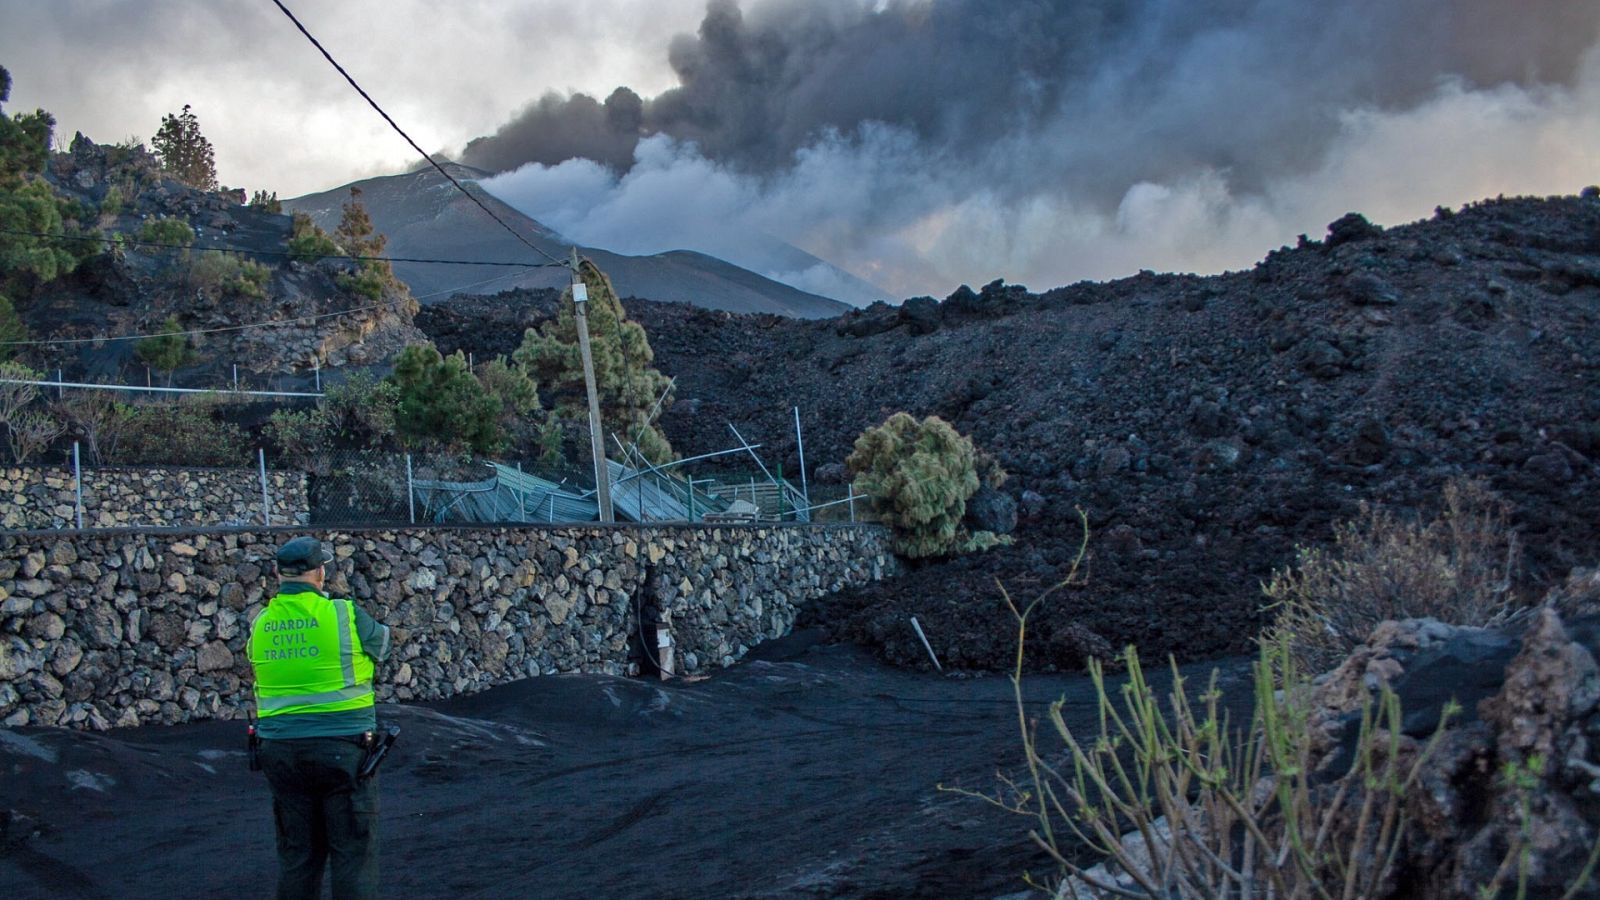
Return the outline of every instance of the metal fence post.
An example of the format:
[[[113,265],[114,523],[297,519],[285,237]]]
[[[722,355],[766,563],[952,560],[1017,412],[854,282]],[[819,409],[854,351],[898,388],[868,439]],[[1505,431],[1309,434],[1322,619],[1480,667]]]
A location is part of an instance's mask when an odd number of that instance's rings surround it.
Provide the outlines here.
[[[695,507],[694,480],[691,474],[687,479],[688,490],[687,513],[687,521],[692,524],[695,520]]]
[[[852,523],[856,522],[853,487],[853,482],[849,484],[848,495],[848,499],[850,519]]]
[[[58,393],[58,399],[64,399],[64,387],[60,385],[64,382],[63,370],[59,367],[57,371]]]
[[[232,388],[235,393],[239,390],[239,381],[237,364],[232,364]]]
[[[794,412],[799,466],[802,485],[801,489],[805,507],[810,507],[809,491],[804,452],[803,434],[801,428],[799,407],[795,405]]]
[[[81,463],[79,442],[75,441],[73,445],[73,460],[75,491],[75,511],[76,527],[79,531],[83,530],[83,508]]]
[[[270,526],[270,505],[268,483],[264,455],[264,448],[258,448],[258,460],[262,497],[262,522],[264,526]]]
[[[411,454],[407,453],[405,458],[406,460],[406,469],[408,493],[408,510],[409,520],[411,524],[415,524],[415,513],[414,488],[412,458]]]

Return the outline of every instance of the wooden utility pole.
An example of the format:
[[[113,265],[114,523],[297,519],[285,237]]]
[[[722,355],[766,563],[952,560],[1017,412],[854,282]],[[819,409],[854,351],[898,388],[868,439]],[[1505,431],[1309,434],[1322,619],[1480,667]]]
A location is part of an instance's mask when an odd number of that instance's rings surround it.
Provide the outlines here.
[[[588,297],[587,288],[582,276],[578,255],[575,246],[572,251],[572,291],[575,310],[575,321],[585,379],[589,412],[589,426],[600,516],[601,522],[613,522],[614,518],[610,494],[609,469],[606,461],[597,389],[591,350],[586,311]]]

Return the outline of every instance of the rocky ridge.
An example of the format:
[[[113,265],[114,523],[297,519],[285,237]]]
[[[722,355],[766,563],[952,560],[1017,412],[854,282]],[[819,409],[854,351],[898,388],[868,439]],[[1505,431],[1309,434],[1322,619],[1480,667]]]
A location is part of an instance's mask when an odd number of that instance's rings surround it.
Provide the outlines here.
[[[101,145],[77,134],[66,153],[52,154],[47,175],[55,190],[90,210],[103,210],[97,219],[101,230],[136,238],[143,223],[160,218],[180,219],[195,229],[195,246],[247,251],[238,257],[257,260],[271,270],[263,297],[196,288],[189,279],[202,250],[175,251],[129,243],[92,259],[72,274],[46,285],[18,310],[34,339],[95,338],[156,332],[169,314],[184,328],[204,331],[190,337],[198,358],[178,372],[191,380],[238,365],[246,374],[381,363],[421,336],[410,323],[417,304],[407,295],[390,290],[376,302],[346,293],[334,278],[354,265],[338,261],[294,262],[284,256],[291,229],[291,218],[247,207],[242,191],[201,192],[165,175],[144,148]],[[145,368],[133,358],[131,340],[32,348],[29,361],[46,369],[60,367],[76,377],[130,381]],[[243,323],[282,322],[268,327],[237,328]],[[121,199],[104,207],[111,195]]]

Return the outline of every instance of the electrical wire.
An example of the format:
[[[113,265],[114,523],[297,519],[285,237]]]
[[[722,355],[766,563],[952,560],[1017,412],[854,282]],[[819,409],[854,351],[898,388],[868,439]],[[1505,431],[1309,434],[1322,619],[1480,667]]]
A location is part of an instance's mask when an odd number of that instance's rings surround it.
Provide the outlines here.
[[[63,241],[119,244],[161,249],[210,251],[243,255],[298,259],[307,261],[320,260],[372,261],[377,262],[526,268],[570,268],[566,263],[538,263],[420,258],[323,254],[309,255],[292,253],[287,251],[251,250],[213,245],[183,245],[141,240],[120,235],[96,237],[0,228],[0,234],[46,238]]]
[[[352,77],[294,15],[281,0],[271,0],[322,55],[393,129],[420,155],[463,194],[519,241],[554,263],[567,267],[567,263],[534,244],[519,233],[468,190],[415,142]]]

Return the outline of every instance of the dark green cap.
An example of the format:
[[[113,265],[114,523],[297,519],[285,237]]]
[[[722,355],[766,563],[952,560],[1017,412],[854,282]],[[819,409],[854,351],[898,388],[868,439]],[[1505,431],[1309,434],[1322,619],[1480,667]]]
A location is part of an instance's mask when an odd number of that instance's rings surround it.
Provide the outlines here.
[[[301,536],[290,540],[277,551],[276,560],[280,571],[288,573],[301,573],[308,572],[333,559],[333,555],[315,537]]]

